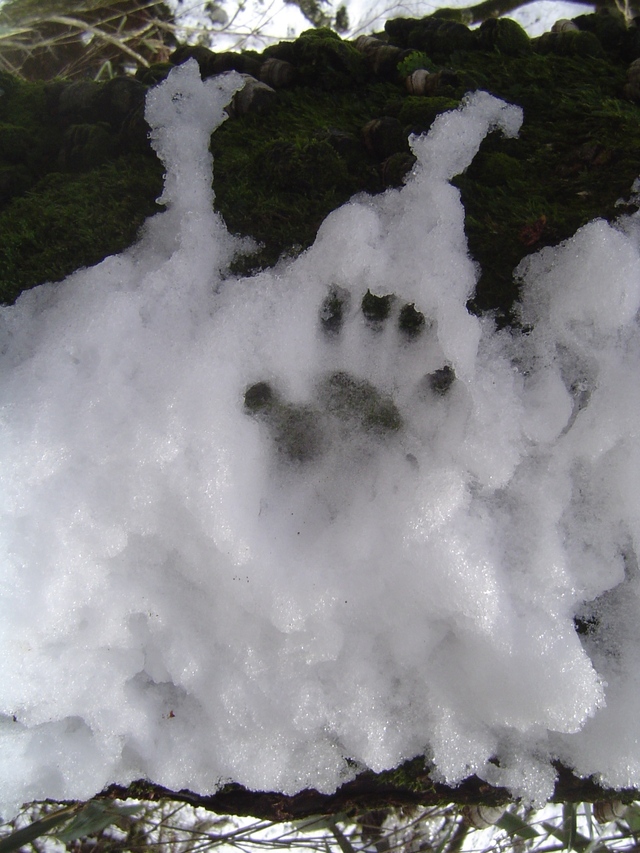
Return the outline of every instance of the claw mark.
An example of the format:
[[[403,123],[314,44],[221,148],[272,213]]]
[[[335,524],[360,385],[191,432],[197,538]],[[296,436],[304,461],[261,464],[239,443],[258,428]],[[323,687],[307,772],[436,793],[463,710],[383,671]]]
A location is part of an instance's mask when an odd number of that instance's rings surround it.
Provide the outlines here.
[[[320,322],[325,333],[330,336],[334,336],[339,333],[344,322],[346,312],[349,306],[350,297],[348,291],[334,285],[330,290],[322,306],[320,316]]]
[[[383,322],[387,319],[390,313],[394,297],[392,295],[378,296],[373,294],[368,290],[362,300],[361,306],[363,314],[371,326],[375,328],[379,328]]]
[[[424,315],[416,309],[414,304],[407,304],[401,309],[399,317],[399,329],[409,338],[414,338],[421,334],[425,327],[426,323]]]

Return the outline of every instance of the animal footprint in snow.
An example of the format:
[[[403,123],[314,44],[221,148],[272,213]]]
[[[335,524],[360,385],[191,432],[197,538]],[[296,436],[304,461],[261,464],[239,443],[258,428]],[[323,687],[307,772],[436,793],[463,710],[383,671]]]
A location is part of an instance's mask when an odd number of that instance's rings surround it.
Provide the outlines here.
[[[279,459],[294,463],[307,463],[319,459],[332,447],[355,444],[358,450],[388,441],[402,431],[405,423],[393,394],[381,389],[368,379],[343,369],[320,372],[313,390],[313,400],[307,404],[291,403],[269,382],[261,381],[251,385],[245,392],[244,401],[245,411],[267,425]],[[351,312],[351,298],[349,292],[341,288],[332,287],[320,308],[318,325],[328,347],[338,344],[345,331],[345,322],[350,319],[351,331],[369,337],[369,345],[377,343],[374,338],[390,325],[391,340],[378,342],[388,350],[411,348],[421,336],[428,334],[430,325],[422,312],[409,302],[401,305],[393,295],[379,296],[367,291],[355,312]],[[424,376],[415,391],[417,395],[444,394],[451,388],[455,378],[454,370],[447,364]]]
[[[521,121],[521,113],[481,92],[412,145],[421,164],[405,187],[374,198],[359,196],[326,217],[311,248],[294,259],[220,289],[216,309],[221,329],[231,330],[222,381],[215,411],[231,412],[214,444],[223,460],[224,506],[230,508],[225,531],[242,529],[235,548],[240,560],[257,553],[271,568],[289,565],[293,555],[306,566],[345,566],[364,559],[368,566],[414,558],[406,554],[417,548],[444,547],[446,527],[455,539],[452,554],[465,551],[455,526],[476,496],[501,487],[511,477],[520,457],[521,430],[517,418],[504,417],[505,400],[513,401],[515,379],[512,364],[501,354],[491,321],[472,316],[466,307],[478,273],[466,250],[463,203],[449,179],[467,167],[486,133],[497,126],[513,136]],[[442,140],[445,124],[465,144],[453,148]],[[467,141],[462,124],[466,115],[476,116],[475,135]],[[234,507],[243,517],[241,526],[231,514]],[[440,551],[434,561],[445,566]]]

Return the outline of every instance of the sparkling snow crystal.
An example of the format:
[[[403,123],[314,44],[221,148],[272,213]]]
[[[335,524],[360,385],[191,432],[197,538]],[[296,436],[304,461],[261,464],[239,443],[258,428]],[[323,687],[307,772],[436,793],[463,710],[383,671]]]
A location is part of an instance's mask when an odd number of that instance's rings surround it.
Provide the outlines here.
[[[224,275],[233,254],[244,249],[212,210],[210,136],[241,79],[234,74],[202,82],[193,60],[177,68],[147,97],[153,144],[166,165],[165,211],[150,220],[138,245],[64,281],[32,290],[0,314],[0,811],[9,818],[20,802],[37,798],[88,798],[107,784],[145,777],[170,788],[210,792],[225,781],[292,793],[309,786],[328,793],[363,767],[379,771],[426,753],[436,777],[454,784],[471,773],[539,801],[553,792],[555,758],[615,786],[639,785],[640,620],[638,610],[640,359],[640,259],[637,221],[592,222],[564,244],[530,257],[521,266],[523,332],[500,331],[465,308],[478,274],[467,252],[459,193],[448,181],[468,166],[489,130],[517,135],[522,111],[479,91],[436,121],[428,135],[411,140],[418,162],[405,187],[374,198],[358,196],[328,217],[309,251],[247,280]]]

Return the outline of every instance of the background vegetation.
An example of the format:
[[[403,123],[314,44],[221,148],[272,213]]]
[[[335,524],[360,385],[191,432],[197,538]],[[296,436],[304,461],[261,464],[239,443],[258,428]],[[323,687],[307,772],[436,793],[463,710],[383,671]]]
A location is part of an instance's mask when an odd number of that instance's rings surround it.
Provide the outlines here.
[[[30,848],[38,853],[153,853],[164,850],[176,853],[216,850],[249,853],[292,849],[322,853],[457,853],[479,851],[486,853],[553,853],[564,850],[591,853],[640,850],[640,804],[623,805],[620,801],[549,806],[539,811],[515,805],[506,810],[480,807],[391,808],[308,818],[293,822],[277,822],[215,815],[203,809],[171,802],[95,801],[80,805],[36,804],[28,806],[17,818],[0,828],[0,853]]]

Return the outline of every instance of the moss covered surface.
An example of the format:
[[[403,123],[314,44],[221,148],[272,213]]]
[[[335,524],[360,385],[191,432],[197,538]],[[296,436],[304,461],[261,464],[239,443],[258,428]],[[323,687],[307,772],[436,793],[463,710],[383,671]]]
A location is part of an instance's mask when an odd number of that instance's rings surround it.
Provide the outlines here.
[[[475,303],[479,309],[509,308],[515,294],[511,271],[525,254],[570,237],[578,228],[599,215],[611,220],[622,213],[617,201],[629,198],[631,185],[640,172],[640,108],[620,97],[625,81],[624,67],[615,67],[604,58],[537,55],[505,61],[500,56],[470,57],[468,67],[481,88],[524,107],[524,122],[518,139],[510,140],[491,135],[466,173],[453,181],[460,187],[466,212],[465,226],[471,251],[482,267]]]
[[[124,96],[130,82],[103,84],[43,84],[22,82],[0,72],[0,292],[0,301],[12,303],[21,291],[47,281],[58,281],[80,267],[92,265],[132,244],[143,221],[160,208],[154,203],[162,188],[162,166],[151,153],[137,113],[144,98],[145,86],[134,86],[138,98]]]
[[[197,49],[203,74],[230,67],[257,71],[268,58],[290,63],[295,73],[264,107],[233,116],[213,136],[216,203],[232,231],[253,236],[263,248],[242,263],[246,272],[310,245],[325,215],[360,191],[375,193],[400,182],[412,163],[406,136],[427,130],[438,113],[456,106],[468,90],[483,89],[525,109],[520,138],[511,141],[492,133],[466,173],[456,178],[465,206],[469,247],[482,272],[472,309],[495,310],[507,320],[518,289],[512,271],[525,254],[571,236],[578,227],[599,215],[611,219],[631,208],[616,203],[630,197],[632,183],[640,173],[640,106],[625,96],[626,66],[640,55],[640,34],[610,15],[585,15],[577,19],[579,31],[549,34],[533,41],[511,20],[489,20],[476,31],[442,18],[389,21],[381,43],[353,44],[326,30],[311,31],[294,42],[271,46],[262,54],[217,54]],[[167,66],[152,69],[142,82],[25,84],[3,75],[0,82],[0,299],[11,303],[23,289],[64,276],[130,244],[144,218],[155,211],[163,170],[148,146],[141,110],[146,83],[167,74]],[[418,68],[449,72],[425,95],[408,93],[403,76]],[[181,61],[191,52],[185,47],[175,57]]]
[[[0,275],[5,300],[13,301],[22,290],[44,281],[57,280],[78,268],[95,264],[133,242],[144,219],[157,209],[152,200],[160,191],[162,182],[159,168],[155,180],[142,169],[135,171],[139,158],[119,158],[83,174],[70,176],[56,172],[50,173],[38,181],[34,189],[14,201],[10,208],[0,212],[0,233],[8,235],[0,250]]]

